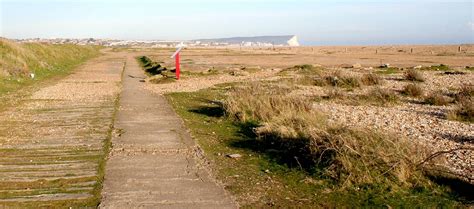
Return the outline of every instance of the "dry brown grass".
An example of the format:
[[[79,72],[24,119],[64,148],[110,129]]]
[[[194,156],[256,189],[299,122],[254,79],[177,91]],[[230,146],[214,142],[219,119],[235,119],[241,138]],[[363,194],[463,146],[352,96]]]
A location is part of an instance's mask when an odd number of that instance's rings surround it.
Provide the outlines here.
[[[288,89],[274,86],[253,83],[232,89],[223,105],[228,115],[242,122],[256,122],[261,125],[254,130],[261,140],[270,140],[272,144],[279,144],[287,150],[286,155],[299,159],[303,165],[321,169],[325,176],[335,180],[343,186],[378,183],[387,183],[397,187],[401,185],[411,185],[421,179],[422,173],[414,166],[417,161],[421,160],[422,155],[405,140],[366,130],[351,129],[338,125],[332,125],[327,123],[323,114],[311,108],[311,102],[308,98],[291,96]]]
[[[324,78],[327,84],[336,87],[349,88],[347,89],[357,88],[362,86],[362,82],[360,78],[359,77],[351,76],[345,74],[340,71],[335,71],[330,75],[324,77]]]
[[[448,118],[454,120],[470,122],[474,122],[474,85],[468,84],[466,84],[461,87],[459,91],[455,96],[456,105],[455,109],[448,113]]]
[[[291,89],[287,87],[276,85],[258,83],[252,83],[248,85],[236,87],[228,94],[234,99],[229,99],[223,104],[227,112],[239,120],[245,122],[250,120],[263,121],[268,121],[272,119],[275,114],[297,114],[301,112],[307,112],[311,110],[311,101],[302,97],[292,97],[287,95],[291,92]],[[265,92],[261,90],[265,88]]]
[[[403,94],[414,97],[419,97],[423,96],[424,92],[420,85],[414,84],[409,84],[405,86],[402,92]]]
[[[466,99],[460,100],[454,110],[452,111],[448,114],[448,118],[453,120],[464,121],[473,123],[474,121],[474,101],[471,97],[471,99]]]
[[[369,91],[367,94],[359,96],[361,100],[373,105],[384,106],[398,103],[399,101],[399,96],[394,92],[390,90],[377,87]]]
[[[437,91],[429,94],[424,100],[426,104],[439,106],[443,106],[448,105],[451,101],[452,99],[444,95],[442,92]]]
[[[470,99],[474,97],[474,85],[470,84],[466,84],[462,85],[458,93],[455,94],[455,97],[456,101],[461,101],[466,99]]]
[[[410,69],[406,71],[404,75],[405,79],[411,81],[422,82],[426,81],[425,80],[423,76],[422,73],[414,69]]]
[[[371,73],[367,74],[364,74],[361,79],[362,83],[365,85],[371,86],[372,85],[379,85],[383,83],[383,79],[378,75],[376,74]]]

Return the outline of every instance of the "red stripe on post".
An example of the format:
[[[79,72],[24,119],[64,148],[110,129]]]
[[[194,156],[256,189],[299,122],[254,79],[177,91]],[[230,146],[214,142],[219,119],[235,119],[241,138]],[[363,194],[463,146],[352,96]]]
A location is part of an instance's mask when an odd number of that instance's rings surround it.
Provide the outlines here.
[[[175,74],[176,72],[176,79],[179,80],[180,76],[180,54],[178,54],[180,53],[176,54],[175,58],[176,64],[175,62],[176,69]]]

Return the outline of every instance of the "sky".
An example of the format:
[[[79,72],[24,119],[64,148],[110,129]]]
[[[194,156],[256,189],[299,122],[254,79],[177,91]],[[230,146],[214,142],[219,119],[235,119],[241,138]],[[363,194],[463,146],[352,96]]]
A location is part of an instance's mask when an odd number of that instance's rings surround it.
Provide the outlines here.
[[[170,0],[166,1],[154,0],[0,0],[0,36],[8,38],[105,38],[135,40],[183,40],[207,38],[220,38],[242,36],[281,35],[297,35],[303,45],[369,45],[392,44],[449,44],[474,43],[474,0],[344,0]]]

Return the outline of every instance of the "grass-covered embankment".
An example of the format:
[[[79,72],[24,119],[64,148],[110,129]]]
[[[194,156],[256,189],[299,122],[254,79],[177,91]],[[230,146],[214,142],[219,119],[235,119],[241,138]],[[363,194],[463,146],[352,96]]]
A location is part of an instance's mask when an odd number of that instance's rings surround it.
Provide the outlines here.
[[[100,54],[99,47],[93,46],[81,46],[68,44],[64,45],[57,45],[41,43],[25,43],[21,44],[10,41],[6,39],[0,39],[0,96],[10,92],[14,92],[22,87],[30,85],[42,80],[56,76],[68,74],[75,67],[89,59],[94,57]],[[34,74],[34,79],[31,78],[31,74]]]
[[[466,191],[458,193],[449,186],[438,183],[436,178],[460,185],[460,181],[453,179],[447,181],[442,177],[435,177],[427,172],[429,168],[419,164],[427,156],[428,152],[416,144],[401,138],[368,130],[355,129],[328,123],[323,114],[312,108],[312,101],[308,98],[291,96],[290,89],[263,83],[250,84],[226,85],[190,93],[169,93],[167,97],[205,152],[207,158],[212,161],[218,177],[235,196],[244,208],[278,207],[283,208],[294,207],[301,208],[324,207],[360,207],[364,206],[379,207],[454,207],[464,204],[467,200],[462,196]],[[237,159],[230,158],[225,155],[237,153],[243,156]]]

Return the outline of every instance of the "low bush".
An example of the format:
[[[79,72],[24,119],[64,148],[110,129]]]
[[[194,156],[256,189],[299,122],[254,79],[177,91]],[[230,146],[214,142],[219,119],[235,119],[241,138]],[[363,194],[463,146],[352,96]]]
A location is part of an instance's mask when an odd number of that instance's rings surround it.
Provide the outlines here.
[[[425,80],[421,72],[418,71],[414,69],[409,69],[405,72],[404,76],[406,80],[420,82],[424,82]]]
[[[302,75],[309,75],[313,76],[316,75],[320,75],[322,71],[322,68],[320,67],[315,67],[312,65],[306,64],[302,64],[304,65],[296,65],[293,67],[288,68],[281,71],[280,74],[285,74],[290,72]]]
[[[339,71],[335,71],[333,74],[325,77],[326,83],[332,86],[336,87],[349,88],[349,89],[353,88],[357,88],[361,86],[362,84],[360,78],[353,76],[344,75]]]
[[[378,87],[369,91],[367,94],[359,96],[360,98],[361,99],[371,104],[375,105],[384,106],[390,104],[395,104],[399,102],[399,98],[397,94],[394,92],[386,89],[378,88]]]
[[[464,98],[460,100],[457,103],[456,107],[448,114],[448,118],[453,120],[464,121],[473,123],[474,121],[474,100],[471,98]]]
[[[443,106],[448,105],[451,101],[451,99],[443,94],[442,92],[433,92],[427,96],[424,100],[426,104],[439,106]]]
[[[472,99],[474,96],[474,85],[470,84],[466,84],[462,85],[458,93],[455,94],[455,99],[456,101],[460,101],[468,99]]]
[[[367,74],[364,74],[361,79],[361,80],[364,85],[369,85],[367,86],[373,85],[377,85],[382,84],[383,80],[382,79],[379,75],[371,73]]]
[[[409,84],[405,86],[402,92],[405,96],[406,95],[414,97],[419,97],[423,96],[424,91],[423,90],[420,85],[414,84]]]

